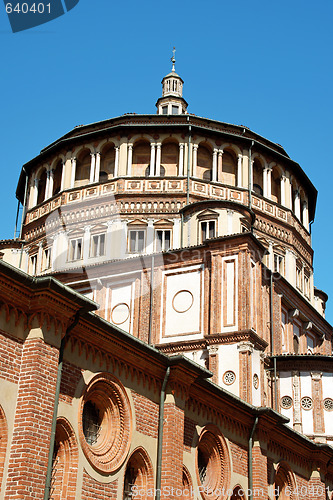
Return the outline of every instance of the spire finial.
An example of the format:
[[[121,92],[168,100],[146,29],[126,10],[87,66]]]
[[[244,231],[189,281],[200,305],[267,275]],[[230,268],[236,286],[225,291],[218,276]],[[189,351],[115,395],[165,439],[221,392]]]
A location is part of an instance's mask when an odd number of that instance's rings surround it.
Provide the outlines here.
[[[175,72],[175,61],[176,63],[175,54],[176,50],[174,46],[173,49],[173,57],[171,58],[172,66],[172,72]]]

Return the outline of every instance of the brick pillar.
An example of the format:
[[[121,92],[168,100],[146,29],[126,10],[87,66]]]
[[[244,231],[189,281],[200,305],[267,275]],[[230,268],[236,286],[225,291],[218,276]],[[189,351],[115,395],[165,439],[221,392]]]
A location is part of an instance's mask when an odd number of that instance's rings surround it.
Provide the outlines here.
[[[254,441],[253,452],[253,500],[266,500],[268,496],[267,479],[267,455],[266,450],[262,448],[262,446],[259,441]]]
[[[213,345],[214,346],[208,346],[209,360],[209,369],[213,374],[213,376],[211,380],[215,383],[218,384],[218,374],[219,376],[218,370],[219,364],[218,351],[218,347]]]
[[[178,402],[172,394],[168,394],[166,400],[164,410],[164,423],[163,446],[162,458],[161,499],[171,500],[178,497],[176,494],[171,494],[171,488],[182,490],[183,451],[184,419],[184,411],[182,401]],[[163,493],[163,488],[168,488],[170,495]]]
[[[325,500],[327,499],[325,487],[325,479],[321,477],[321,475],[319,471],[318,470],[314,470],[311,475],[308,487],[309,487],[309,491],[310,497],[316,500]]]
[[[4,500],[12,500],[17,499],[21,500],[42,499],[44,494],[50,437],[51,424],[53,413],[54,400],[58,360],[58,350],[44,342],[41,330],[37,328],[31,331],[24,344],[22,353],[13,435],[10,451],[8,471]]]
[[[240,386],[239,388],[240,394],[239,394],[242,399],[251,404],[252,402],[252,376],[251,355],[253,351],[253,345],[249,342],[243,342],[238,344],[239,354],[239,368],[240,378],[239,382]]]
[[[318,434],[323,436],[325,432],[324,414],[323,403],[322,380],[322,372],[311,372],[312,383],[312,387],[313,409],[313,416],[314,422],[313,420],[314,435]]]

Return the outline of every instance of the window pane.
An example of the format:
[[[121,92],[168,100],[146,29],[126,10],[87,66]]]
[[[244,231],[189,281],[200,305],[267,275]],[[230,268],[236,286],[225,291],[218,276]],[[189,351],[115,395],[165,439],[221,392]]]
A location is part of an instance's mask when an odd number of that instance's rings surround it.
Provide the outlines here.
[[[206,222],[202,222],[201,224],[202,240],[203,242],[207,237],[207,224]]]
[[[165,230],[165,235],[164,250],[166,251],[170,249],[171,232],[172,231],[167,230],[166,232]]]
[[[156,232],[157,236],[157,241],[156,250],[158,251],[162,251],[163,249],[163,231],[159,230]]]
[[[209,238],[211,238],[215,237],[215,221],[209,221]]]
[[[142,252],[144,249],[144,231],[138,231],[138,252]]]
[[[168,107],[167,106],[163,106],[162,109],[162,114],[168,114]]]
[[[135,252],[136,250],[135,246],[136,241],[136,237],[137,233],[136,231],[130,231],[130,246],[129,248],[130,252]]]
[[[178,114],[178,110],[179,110],[178,106],[172,106],[172,113],[173,115]]]
[[[100,247],[99,254],[100,256],[105,255],[105,234],[101,234],[103,235],[100,235]]]

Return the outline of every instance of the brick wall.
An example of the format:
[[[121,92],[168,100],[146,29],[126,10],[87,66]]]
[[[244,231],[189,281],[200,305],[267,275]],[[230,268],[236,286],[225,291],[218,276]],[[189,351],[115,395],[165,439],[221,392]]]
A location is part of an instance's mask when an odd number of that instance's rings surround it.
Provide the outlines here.
[[[157,438],[158,432],[158,427],[159,405],[144,396],[132,391],[132,395],[134,404],[136,419],[136,430],[144,434],[152,437]]]
[[[266,480],[267,476],[267,458],[265,450],[263,450],[258,446],[253,446],[253,488],[254,496],[256,500],[267,500],[267,484]],[[255,495],[256,490],[259,494]]]
[[[229,442],[232,457],[233,469],[234,472],[242,475],[247,477],[248,473],[248,453],[246,447],[237,443],[230,441]]]
[[[194,434],[195,434],[196,429],[196,425],[194,421],[187,417],[185,417],[184,424],[184,450],[190,452],[193,445]]]
[[[162,477],[161,484],[162,492],[161,499],[166,498],[170,500],[174,497],[171,496],[163,496],[163,488],[170,488],[172,487],[176,489],[182,488],[183,451],[184,419],[184,411],[172,403],[166,403],[164,410],[164,430],[163,441],[162,464]]]
[[[5,462],[7,446],[8,434],[7,423],[5,415],[0,405],[0,492],[1,490],[1,485],[3,477],[4,462]]]
[[[117,492],[118,480],[108,483],[101,483],[90,477],[84,469],[83,478],[83,484],[82,489],[81,500],[111,500],[117,498]]]
[[[16,498],[21,500],[30,499],[36,499],[40,500],[43,496],[47,466],[51,424],[53,413],[55,387],[57,374],[58,352],[55,348],[45,344],[43,340],[39,338],[26,339],[23,348],[20,375],[18,383],[18,389],[17,404],[14,421],[14,428],[10,454],[7,481],[4,500],[12,500]]]
[[[60,400],[64,401],[71,404],[77,387],[80,380],[82,376],[82,370],[74,365],[68,362],[64,362],[63,365],[61,384],[60,393]]]
[[[19,340],[11,337],[3,332],[0,332],[0,377],[11,382],[18,383],[22,350],[22,342]]]

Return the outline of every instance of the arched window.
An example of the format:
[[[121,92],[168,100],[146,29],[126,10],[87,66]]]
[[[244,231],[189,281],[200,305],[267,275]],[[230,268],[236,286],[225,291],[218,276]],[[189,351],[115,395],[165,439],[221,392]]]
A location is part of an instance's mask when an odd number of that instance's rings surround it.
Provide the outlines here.
[[[43,169],[38,181],[38,188],[37,205],[41,203],[45,200],[46,185],[47,177],[47,173],[45,169]]]
[[[51,196],[53,196],[59,193],[61,188],[62,168],[62,162],[60,159],[56,164],[56,165],[53,171],[53,191],[51,194]]]
[[[227,185],[234,186],[236,185],[236,181],[237,163],[234,153],[227,150],[223,152],[222,159],[222,176],[221,181],[222,183]]]
[[[253,189],[254,193],[262,196],[263,194],[263,170],[262,166],[260,162],[256,157],[253,162]]]
[[[127,464],[124,476],[123,500],[144,499],[148,499],[149,495],[148,490],[152,490],[154,486],[152,465],[149,457],[145,450],[141,447],[135,450],[129,459]],[[142,492],[146,492],[146,494],[142,494]]]
[[[279,172],[276,168],[272,168],[271,179],[271,200],[277,203],[281,203],[281,176]]]
[[[57,422],[55,442],[53,457],[52,484],[52,499],[57,500],[75,500],[76,478],[78,463],[78,451],[77,444],[74,432],[69,423],[65,418],[59,418]]]
[[[140,141],[135,144],[133,149],[132,166],[132,175],[142,177],[146,176],[147,167],[149,167],[150,161],[151,149],[149,141]],[[149,177],[149,172],[148,175]]]
[[[114,143],[105,146],[101,153],[101,158],[99,178],[99,182],[103,182],[109,180],[113,178],[115,173],[115,154]]]
[[[292,471],[288,465],[284,462],[279,464],[276,472],[274,484],[274,500],[294,500],[296,497],[296,483]]]
[[[162,165],[161,168],[161,176],[177,176],[178,174],[179,147],[178,143],[172,142],[163,142],[161,150],[161,163],[164,168],[164,175],[162,175]]]
[[[91,160],[91,155],[89,150],[85,149],[78,157],[76,162],[75,181],[74,187],[79,187],[88,184],[90,180]]]
[[[204,179],[209,180],[211,179],[212,161],[212,154],[210,150],[205,146],[203,145],[199,145],[197,152],[197,177],[200,179]]]
[[[240,487],[238,486],[234,488],[233,493],[230,499],[231,500],[245,500],[244,490]]]

